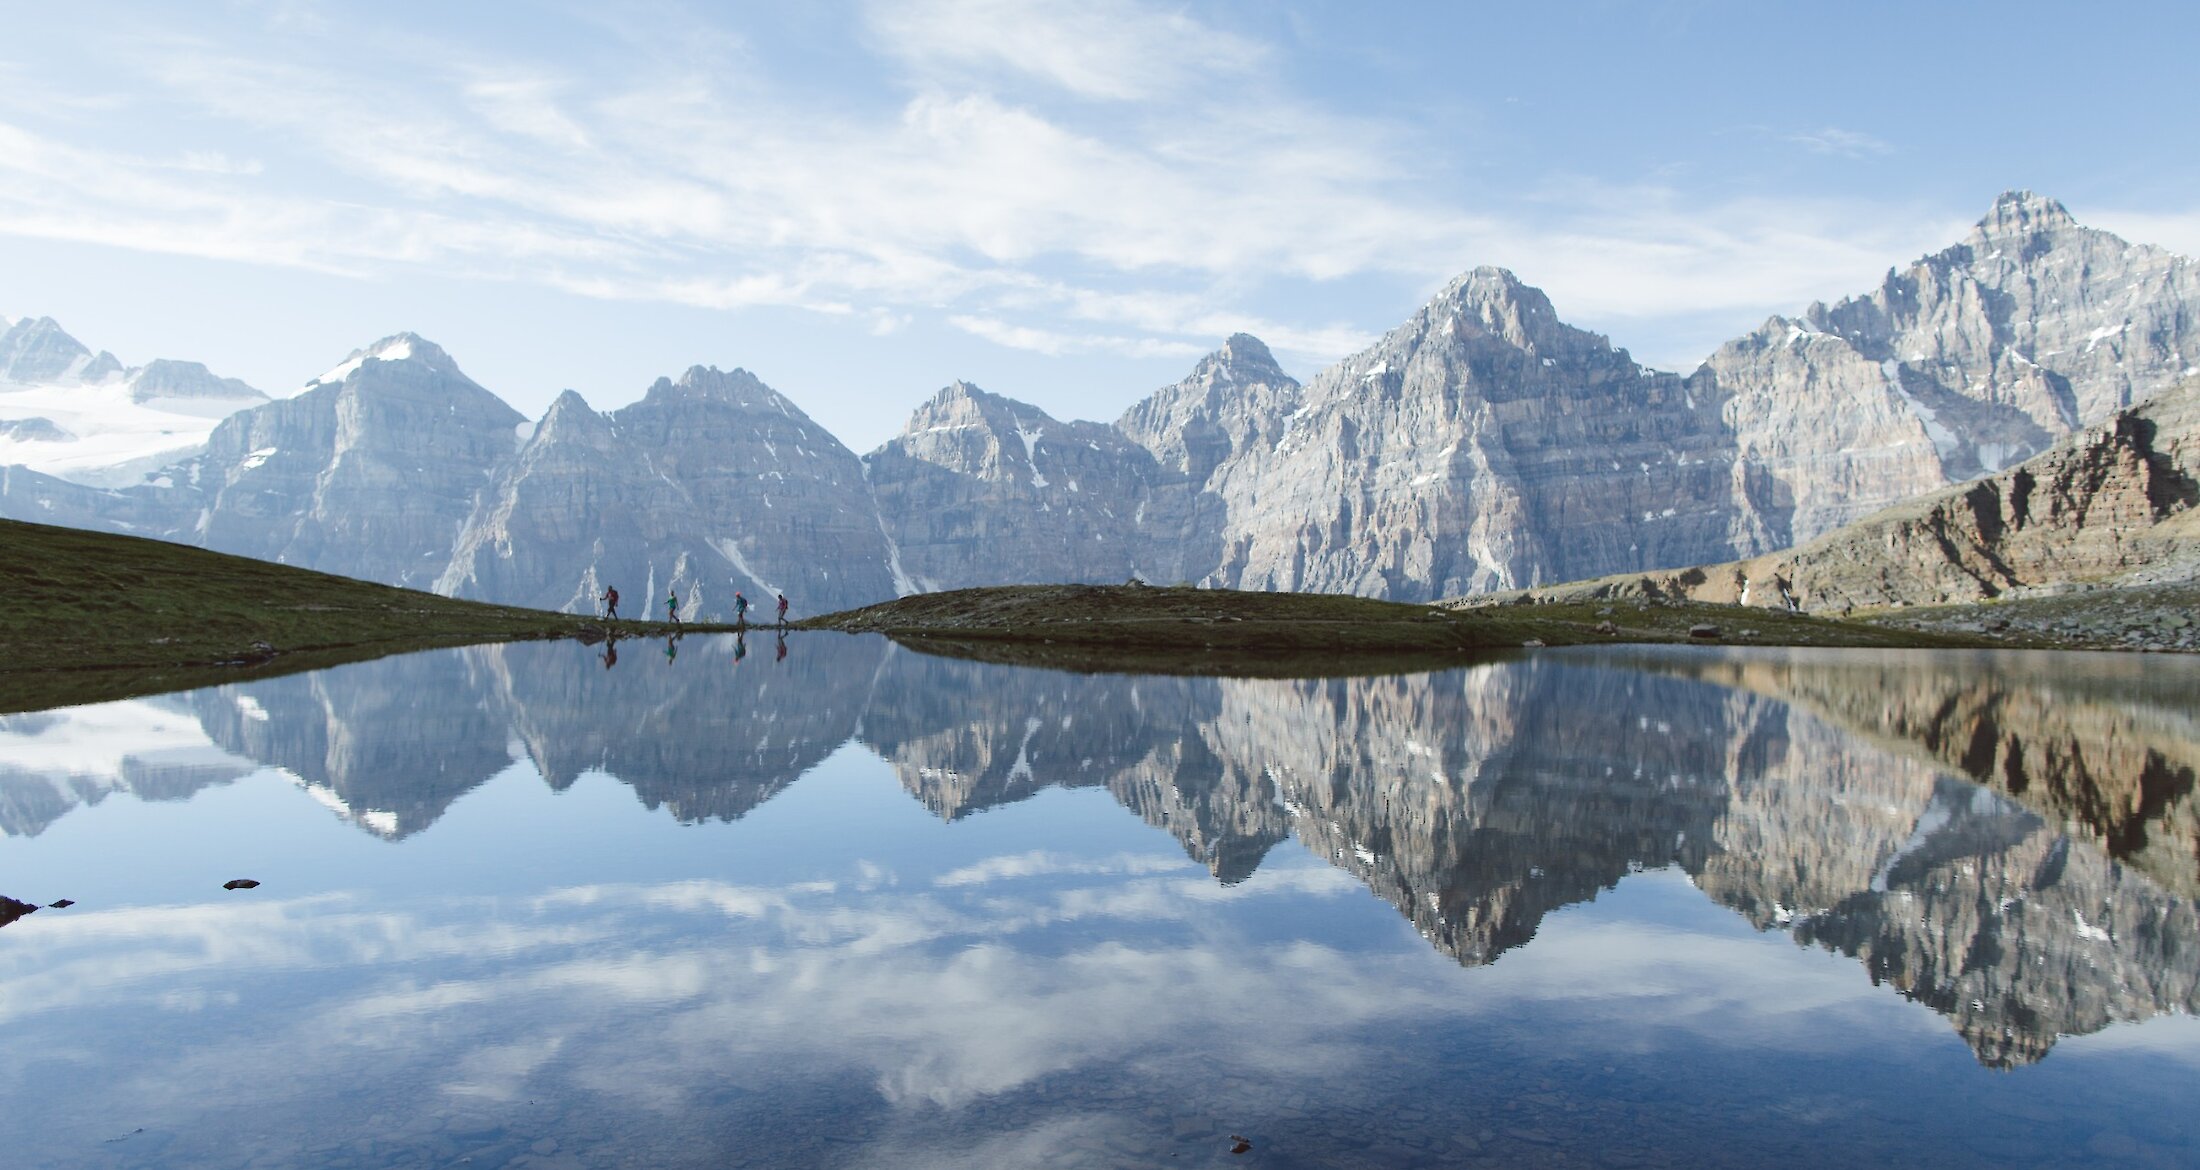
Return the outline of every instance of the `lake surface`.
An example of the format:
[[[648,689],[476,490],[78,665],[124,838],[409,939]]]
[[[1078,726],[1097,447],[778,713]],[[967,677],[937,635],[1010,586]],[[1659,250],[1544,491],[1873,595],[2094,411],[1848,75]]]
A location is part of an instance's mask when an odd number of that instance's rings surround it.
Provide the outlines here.
[[[0,894],[47,907],[0,926],[0,1159],[10,1166],[707,1166],[2200,1165],[2200,795],[2200,660],[2168,657],[1699,649],[1555,651],[1436,674],[1292,681],[1075,675],[927,657],[872,639],[817,634],[619,645],[531,644],[436,652],[156,698],[0,718]]]

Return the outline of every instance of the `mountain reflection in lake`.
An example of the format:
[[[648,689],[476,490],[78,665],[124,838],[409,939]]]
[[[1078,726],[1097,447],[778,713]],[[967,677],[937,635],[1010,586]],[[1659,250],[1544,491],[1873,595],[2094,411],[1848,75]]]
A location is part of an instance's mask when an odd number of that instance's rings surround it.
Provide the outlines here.
[[[0,896],[79,905],[27,913],[0,929],[0,1144],[15,1165],[1029,1165],[1855,1164],[1862,1162],[2193,1164],[2200,1154],[2188,1103],[2200,1080],[2200,818],[2200,668],[2180,658],[1708,650],[1565,652],[1428,675],[1295,681],[1070,675],[925,657],[871,639],[807,635],[768,655],[698,636],[675,658],[536,644],[436,652],[206,691],[0,719]]]

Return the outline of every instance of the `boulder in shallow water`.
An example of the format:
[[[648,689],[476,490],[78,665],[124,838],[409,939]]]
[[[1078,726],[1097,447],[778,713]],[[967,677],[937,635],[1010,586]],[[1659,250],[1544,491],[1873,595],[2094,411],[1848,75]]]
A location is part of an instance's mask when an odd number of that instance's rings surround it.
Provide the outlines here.
[[[5,926],[29,914],[33,913],[40,907],[0,895],[0,926]]]
[[[224,883],[223,889],[232,891],[241,890],[247,890],[257,888],[260,884],[257,880],[247,879],[233,879]]]

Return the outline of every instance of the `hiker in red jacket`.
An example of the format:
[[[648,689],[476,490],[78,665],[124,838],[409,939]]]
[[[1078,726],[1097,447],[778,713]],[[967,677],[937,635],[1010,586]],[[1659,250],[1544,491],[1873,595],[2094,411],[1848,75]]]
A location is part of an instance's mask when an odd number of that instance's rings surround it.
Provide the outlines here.
[[[606,605],[606,618],[615,621],[618,617],[617,610],[619,594],[615,587],[608,587],[600,600]]]
[[[782,626],[786,625],[789,603],[783,592],[777,595],[777,616],[778,624]]]

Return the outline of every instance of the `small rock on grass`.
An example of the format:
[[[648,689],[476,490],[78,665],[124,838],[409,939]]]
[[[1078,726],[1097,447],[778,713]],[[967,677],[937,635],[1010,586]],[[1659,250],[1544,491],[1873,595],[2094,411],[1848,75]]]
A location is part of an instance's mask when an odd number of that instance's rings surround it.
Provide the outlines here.
[[[223,889],[232,891],[241,890],[247,890],[256,888],[261,884],[257,880],[249,879],[233,879],[224,883]]]

